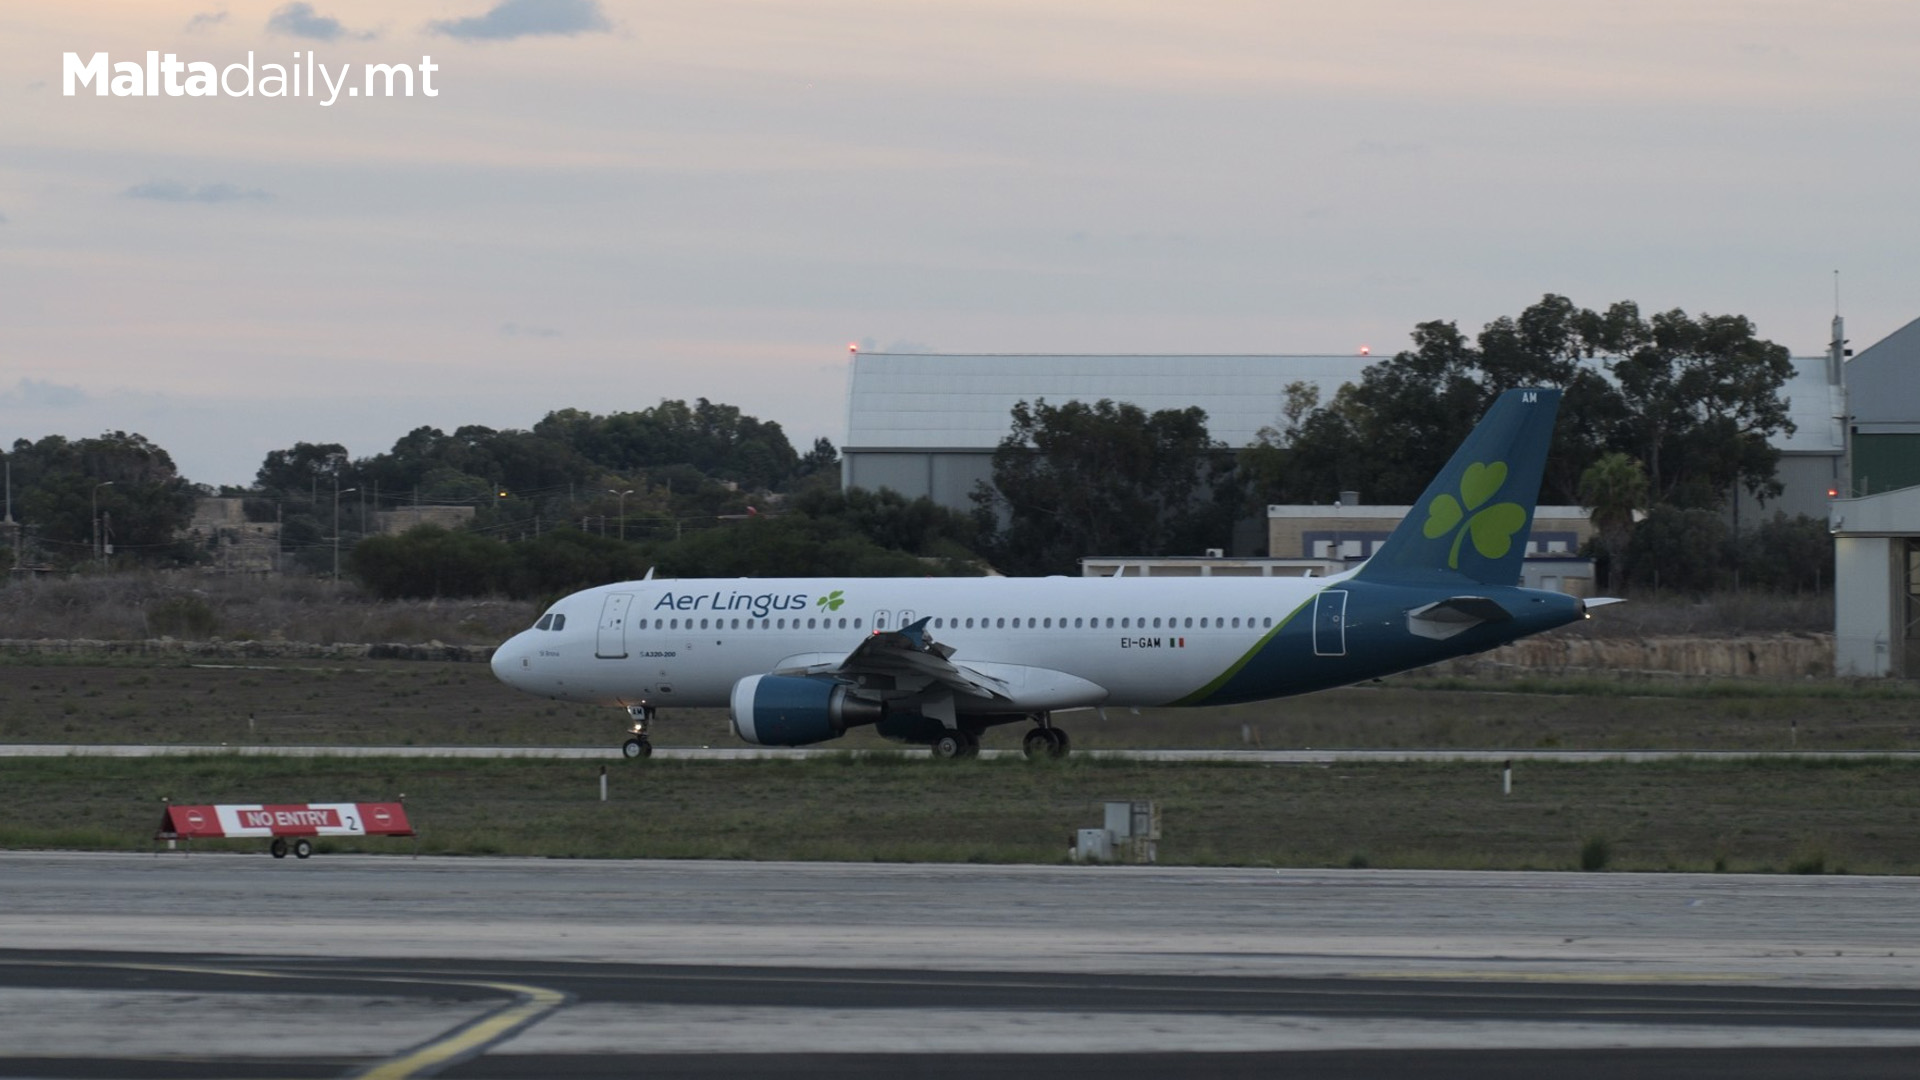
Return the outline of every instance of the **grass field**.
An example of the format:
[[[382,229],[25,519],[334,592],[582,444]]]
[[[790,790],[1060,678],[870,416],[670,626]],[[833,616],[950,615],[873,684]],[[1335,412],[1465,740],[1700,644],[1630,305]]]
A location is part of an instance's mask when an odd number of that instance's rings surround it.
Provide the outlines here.
[[[1162,861],[1179,864],[1576,869],[1584,857],[1614,869],[1920,873],[1920,764],[1882,758],[1837,762],[1522,764],[1512,796],[1501,796],[1497,768],[1468,764],[1359,764],[1331,767],[1008,761],[940,762],[881,754],[792,763],[614,762],[610,802],[598,802],[598,764],[458,759],[65,758],[0,760],[0,847],[147,849],[165,796],[181,802],[371,801],[406,795],[427,853],[592,856],[1059,862],[1074,828],[1099,824],[1104,799],[1154,798],[1164,811]],[[1082,712],[1058,716],[1079,748],[1180,747],[1531,749],[1920,750],[1920,693],[1905,683],[1532,679],[1497,681],[1404,679],[1227,709]],[[624,713],[533,699],[499,685],[484,664],[404,661],[197,666],[135,658],[106,663],[0,660],[0,742],[616,746]],[[670,711],[656,729],[660,745],[737,745],[720,710]],[[321,850],[412,851],[411,841],[323,842]],[[829,747],[875,750],[889,745],[859,730]],[[989,731],[988,747],[1017,747],[1018,726]]]
[[[1531,749],[1920,750],[1920,690],[1908,683],[1617,680],[1534,678],[1504,681],[1400,679],[1299,697],[1229,708],[1066,713],[1057,717],[1080,748],[1179,747]],[[541,701],[498,684],[485,664],[417,661],[244,663],[210,666],[128,659],[111,664],[55,663],[13,657],[0,662],[0,742],[102,743],[614,746],[624,737],[622,711]],[[668,710],[654,735],[661,746],[736,745],[722,710]],[[1017,748],[1020,726],[990,730],[988,747]],[[835,747],[882,748],[890,744],[858,729]]]
[[[243,759],[219,755],[187,758],[0,760],[0,846],[150,850],[164,795],[182,802],[385,800],[404,794],[425,853],[897,861],[1059,862],[1075,828],[1098,825],[1106,798],[1154,798],[1164,813],[1160,861],[1174,864],[1574,870],[1603,847],[1607,869],[1903,874],[1920,873],[1920,765],[1879,759],[1834,763],[1522,764],[1510,797],[1501,794],[1499,769],[1484,765],[1402,764],[1319,766],[1171,765],[1107,762],[940,762],[886,755],[756,763],[648,762],[610,768],[610,801],[598,801],[598,765],[523,760],[349,759]],[[320,841],[319,851],[411,852],[412,840]],[[225,846],[260,852],[261,842],[225,842]]]

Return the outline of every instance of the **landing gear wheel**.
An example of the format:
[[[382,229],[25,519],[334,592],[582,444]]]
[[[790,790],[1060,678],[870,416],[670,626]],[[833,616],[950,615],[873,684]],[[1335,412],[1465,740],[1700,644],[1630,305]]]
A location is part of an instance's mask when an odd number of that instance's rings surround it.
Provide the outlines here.
[[[304,860],[310,857],[313,852],[313,845],[309,840],[302,838],[295,841],[292,849],[296,858]]]
[[[270,842],[269,851],[273,858],[282,859],[288,854],[288,845],[284,838],[276,837]]]
[[[1071,752],[1070,738],[1065,730],[1057,728],[1046,728],[1049,743],[1048,752],[1051,757],[1058,759],[1065,759]]]
[[[625,757],[629,759],[647,758],[651,756],[653,749],[650,741],[636,737],[628,739],[623,745],[622,750]]]
[[[970,759],[978,758],[980,752],[980,738],[978,733],[970,731],[962,731],[963,744],[961,756]]]
[[[958,732],[950,732],[935,740],[931,745],[932,756],[937,759],[950,760],[965,756],[966,741],[964,735]]]
[[[1035,728],[1027,732],[1022,741],[1023,754],[1030,761],[1043,755],[1054,756],[1053,750],[1054,740],[1050,737],[1051,729]]]

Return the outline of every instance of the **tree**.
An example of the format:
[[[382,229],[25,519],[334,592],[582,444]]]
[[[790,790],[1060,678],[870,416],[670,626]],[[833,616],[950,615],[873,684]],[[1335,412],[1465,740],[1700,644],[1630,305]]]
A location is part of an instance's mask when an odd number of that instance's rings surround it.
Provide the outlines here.
[[[1600,457],[1582,473],[1579,486],[1580,504],[1589,508],[1591,520],[1606,556],[1607,588],[1624,593],[1628,579],[1629,552],[1634,512],[1646,506],[1649,484],[1638,460],[1624,453],[1611,452]]]
[[[1794,373],[1787,348],[1756,337],[1753,325],[1744,317],[1704,315],[1696,319],[1677,309],[1641,321],[1635,304],[1618,302],[1595,325],[1595,344],[1618,357],[1610,363],[1626,410],[1616,442],[1641,456],[1655,501],[1695,507],[1718,506],[1740,485],[1764,500],[1782,490],[1774,476],[1779,455],[1769,442],[1772,435],[1796,430],[1779,390]]]
[[[1421,322],[1412,333],[1414,347],[1365,368],[1359,381],[1342,387],[1326,407],[1313,410],[1298,425],[1289,465],[1300,501],[1325,501],[1342,489],[1360,490],[1370,502],[1411,502],[1499,393],[1518,386],[1557,387],[1564,394],[1543,481],[1543,502],[1577,502],[1580,479],[1597,458],[1610,451],[1626,452],[1643,462],[1652,501],[1691,506],[1718,505],[1740,484],[1762,498],[1778,492],[1771,435],[1794,430],[1779,391],[1793,370],[1785,348],[1757,337],[1745,317],[1703,315],[1696,319],[1677,309],[1643,321],[1634,303],[1618,302],[1603,312],[1577,308],[1567,297],[1549,294],[1517,316],[1494,319],[1470,343],[1451,321]]]
[[[972,495],[992,562],[1005,571],[1019,573],[1069,573],[1083,556],[1106,553],[1162,555],[1219,545],[1227,537],[1242,498],[1231,455],[1207,435],[1205,411],[1195,407],[1146,413],[1136,405],[1103,400],[1093,404],[1074,400],[1055,407],[1042,400],[1016,403],[1011,412],[1012,426],[993,454],[993,484],[981,484]]]
[[[177,538],[192,519],[196,490],[179,475],[169,453],[140,434],[112,430],[97,437],[71,441],[61,436],[47,436],[35,442],[16,440],[11,455],[19,518],[29,531],[29,538],[56,564],[79,565],[91,559],[96,535],[96,510],[100,541],[112,544],[117,561],[133,560],[153,565],[189,562],[196,556]]]
[[[1723,584],[1726,565],[1727,526],[1720,514],[1708,509],[1655,505],[1634,530],[1628,549],[1634,583],[1698,594],[1708,593]]]

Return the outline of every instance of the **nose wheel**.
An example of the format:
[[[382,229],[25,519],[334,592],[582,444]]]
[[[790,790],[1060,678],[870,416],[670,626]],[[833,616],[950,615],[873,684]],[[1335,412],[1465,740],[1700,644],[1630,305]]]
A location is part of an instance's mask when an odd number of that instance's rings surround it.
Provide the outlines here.
[[[1068,756],[1071,750],[1070,739],[1065,730],[1054,727],[1047,721],[1043,719],[1040,726],[1030,730],[1023,739],[1022,745],[1024,756],[1030,760],[1044,756],[1055,759],[1062,759]]]
[[[629,729],[630,737],[621,745],[624,757],[631,760],[650,757],[654,751],[649,736],[656,710],[649,706],[637,705],[628,707],[628,712],[632,722]]]

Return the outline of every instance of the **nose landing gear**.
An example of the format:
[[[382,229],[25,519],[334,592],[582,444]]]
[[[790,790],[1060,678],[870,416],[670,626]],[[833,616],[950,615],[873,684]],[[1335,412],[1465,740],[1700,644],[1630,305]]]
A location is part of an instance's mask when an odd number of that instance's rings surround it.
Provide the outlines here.
[[[1066,758],[1071,750],[1070,739],[1067,732],[1052,725],[1049,714],[1042,713],[1034,717],[1037,726],[1025,734],[1022,743],[1024,756],[1030,760],[1043,756],[1058,759]]]
[[[623,755],[629,759],[636,759],[650,757],[653,751],[649,736],[651,725],[655,717],[656,711],[653,707],[644,705],[628,706],[627,710],[632,721],[629,730],[631,737],[626,740],[622,747]]]

